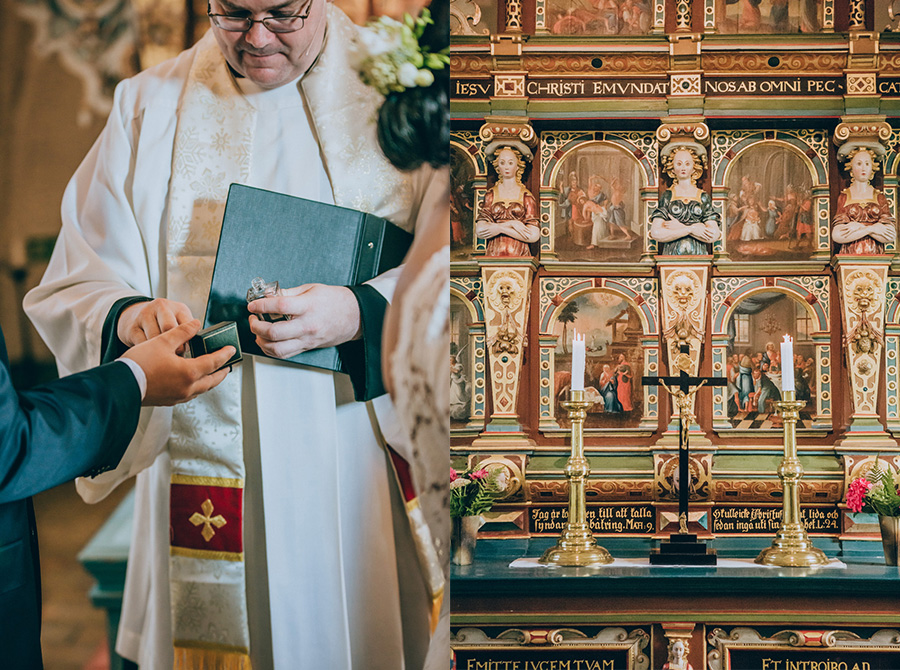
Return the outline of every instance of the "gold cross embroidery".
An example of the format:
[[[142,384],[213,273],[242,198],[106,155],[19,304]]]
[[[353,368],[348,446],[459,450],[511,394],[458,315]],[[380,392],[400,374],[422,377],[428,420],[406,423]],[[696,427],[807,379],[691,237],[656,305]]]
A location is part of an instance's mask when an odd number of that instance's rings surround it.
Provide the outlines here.
[[[209,542],[216,533],[212,526],[219,528],[223,527],[227,523],[225,519],[222,515],[211,516],[214,508],[210,499],[206,499],[201,505],[203,514],[196,512],[188,519],[193,525],[197,526],[204,525],[201,534],[206,542]]]

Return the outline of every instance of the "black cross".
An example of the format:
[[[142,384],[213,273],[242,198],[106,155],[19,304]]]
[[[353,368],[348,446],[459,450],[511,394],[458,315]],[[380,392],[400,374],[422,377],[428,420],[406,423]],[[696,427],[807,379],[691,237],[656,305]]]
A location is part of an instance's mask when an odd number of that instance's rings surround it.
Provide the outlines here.
[[[642,383],[646,386],[656,386],[663,384],[679,408],[679,520],[680,532],[686,533],[689,490],[689,451],[688,434],[691,418],[689,414],[690,399],[703,385],[714,386],[727,386],[727,379],[723,377],[692,377],[682,367],[678,376],[661,377],[657,376],[642,376]],[[689,356],[690,350],[688,344],[681,344],[679,357]]]

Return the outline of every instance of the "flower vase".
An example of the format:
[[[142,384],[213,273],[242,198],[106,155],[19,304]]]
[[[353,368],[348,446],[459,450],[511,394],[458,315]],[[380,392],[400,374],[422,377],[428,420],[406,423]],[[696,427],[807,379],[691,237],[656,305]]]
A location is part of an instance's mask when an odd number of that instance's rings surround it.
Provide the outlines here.
[[[887,516],[879,515],[879,523],[881,532],[885,561],[887,565],[894,566],[898,566],[898,557],[900,557],[900,547],[898,547],[898,537],[900,537],[900,517],[896,516]]]
[[[481,515],[456,517],[452,519],[451,538],[451,562],[456,565],[470,565],[473,561],[478,531],[485,521]]]

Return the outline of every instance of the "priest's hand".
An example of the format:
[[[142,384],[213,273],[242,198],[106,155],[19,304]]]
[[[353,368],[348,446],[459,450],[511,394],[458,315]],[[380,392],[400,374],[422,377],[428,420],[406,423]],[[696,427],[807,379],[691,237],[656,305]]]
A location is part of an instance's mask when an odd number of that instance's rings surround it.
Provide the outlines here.
[[[257,336],[256,341],[265,354],[278,358],[289,358],[304,351],[333,346],[358,338],[362,335],[358,302],[349,288],[319,284],[306,284],[293,288],[284,289],[280,296],[255,300],[248,304],[251,331]],[[256,314],[280,314],[291,316],[290,320],[271,323],[259,319]]]
[[[192,320],[193,316],[188,306],[179,302],[161,298],[150,301],[140,302],[128,307],[120,314],[117,325],[117,336],[122,343],[129,347],[139,344]]]
[[[219,370],[234,353],[234,347],[227,346],[215,352],[191,359],[182,358],[175,352],[183,349],[186,342],[200,330],[200,321],[195,319],[174,328],[154,338],[132,347],[123,357],[129,358],[138,363],[146,375],[147,381],[146,393],[142,405],[147,406],[172,405],[187,401],[215,387],[226,377],[231,368]]]

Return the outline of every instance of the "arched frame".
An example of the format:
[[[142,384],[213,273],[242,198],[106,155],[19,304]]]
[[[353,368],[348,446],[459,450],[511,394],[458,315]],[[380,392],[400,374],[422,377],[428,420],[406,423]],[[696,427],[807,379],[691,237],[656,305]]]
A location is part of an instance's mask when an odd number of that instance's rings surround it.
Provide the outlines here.
[[[487,187],[487,164],[484,152],[484,143],[481,137],[476,133],[465,131],[452,131],[450,139],[450,146],[457,149],[469,159],[474,168],[475,175],[473,187],[474,199],[473,205],[474,219],[477,219],[477,214],[483,203]],[[483,255],[486,247],[486,241],[475,236],[473,228],[471,232],[473,241],[473,256]]]
[[[610,147],[622,150],[631,156],[638,165],[641,178],[639,191],[640,211],[637,219],[644,222],[643,239],[643,254],[646,258],[655,251],[655,241],[649,239],[646,223],[650,212],[657,204],[658,165],[658,146],[653,132],[605,132],[601,131],[587,132],[554,131],[541,133],[540,168],[541,172],[540,191],[541,259],[548,265],[553,265],[558,258],[555,248],[556,226],[562,223],[555,221],[559,192],[556,186],[559,172],[566,159],[579,150],[592,145]]]
[[[816,329],[811,335],[816,355],[816,416],[813,422],[813,430],[831,430],[832,408],[831,381],[832,362],[831,358],[830,303],[828,280],[825,276],[770,277],[717,277],[712,280],[712,336],[713,376],[720,377],[726,376],[726,357],[728,340],[727,325],[737,306],[741,301],[753,295],[768,292],[783,293],[806,307]],[[728,418],[726,392],[723,387],[714,387],[713,392],[713,428],[721,432],[733,430]]]
[[[795,130],[779,130],[775,131],[734,131],[713,133],[711,141],[712,188],[713,206],[720,216],[724,228],[726,203],[728,194],[728,180],[738,158],[747,151],[764,145],[768,147],[780,145],[795,154],[809,170],[814,213],[815,243],[812,259],[829,259],[831,250],[830,231],[830,191],[828,183],[828,136],[823,131]],[[724,229],[723,235],[713,246],[713,253],[724,260],[728,256]]]
[[[486,330],[485,330],[482,282],[480,277],[452,277],[450,283],[450,294],[460,300],[467,308],[471,321],[468,334],[469,368],[473,372],[472,389],[468,421],[465,427],[451,429],[451,433],[468,433],[474,430],[480,431],[484,429],[486,413],[486,397],[487,393],[486,380],[487,363],[486,358]]]
[[[556,369],[555,356],[557,337],[552,331],[556,318],[568,302],[585,293],[604,291],[621,297],[638,313],[642,328],[641,344],[645,374],[658,375],[660,352],[658,306],[658,283],[657,278],[542,277],[540,281],[539,308],[539,370],[539,429],[545,433],[560,433],[564,431],[555,417],[554,382]],[[655,387],[643,386],[643,413],[638,427],[618,430],[600,429],[585,429],[587,433],[605,433],[651,434],[658,426],[659,404]]]

